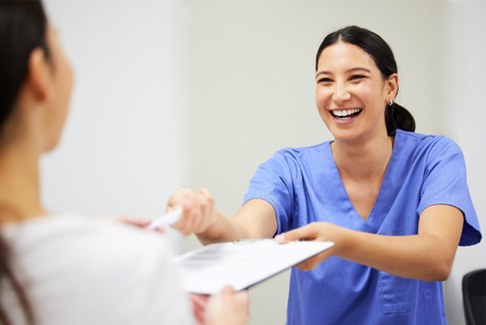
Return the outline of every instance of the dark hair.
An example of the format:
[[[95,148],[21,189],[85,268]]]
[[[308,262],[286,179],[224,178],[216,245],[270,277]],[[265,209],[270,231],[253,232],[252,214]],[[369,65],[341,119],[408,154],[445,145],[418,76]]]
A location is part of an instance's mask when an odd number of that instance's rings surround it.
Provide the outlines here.
[[[331,33],[326,36],[322,42],[317,52],[316,59],[316,71],[317,71],[319,59],[321,54],[324,49],[340,41],[358,46],[372,57],[376,65],[386,80],[391,75],[398,72],[397,65],[392,51],[389,45],[377,34],[367,29],[356,26],[349,26]],[[385,121],[388,135],[392,135],[397,128],[408,131],[415,131],[415,121],[411,113],[407,109],[394,102],[385,109]]]
[[[45,40],[47,24],[47,18],[41,2],[38,0],[25,1],[21,0],[2,0],[0,3],[0,128],[10,115],[23,82],[27,74],[29,57],[31,53],[35,48],[39,47],[43,48],[47,58],[49,54]]]
[[[1,0],[0,5],[0,129],[11,115],[23,83],[27,75],[29,58],[35,48],[42,48],[48,59],[49,55],[45,37],[47,26],[47,19],[44,9],[40,0],[23,1],[19,0]],[[11,251],[7,242],[0,232],[0,281],[2,285],[8,284],[13,290],[24,313],[25,319],[30,325],[34,323],[33,311],[21,282],[17,278],[13,269]],[[0,305],[0,324],[12,324],[4,306]],[[10,209],[0,209],[2,214],[15,212]]]

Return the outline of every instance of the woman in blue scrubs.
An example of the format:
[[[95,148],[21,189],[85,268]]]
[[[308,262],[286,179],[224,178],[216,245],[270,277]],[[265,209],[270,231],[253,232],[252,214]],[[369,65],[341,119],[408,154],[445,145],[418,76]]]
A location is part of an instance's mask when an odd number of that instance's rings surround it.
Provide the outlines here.
[[[251,181],[242,206],[233,218],[227,218],[216,210],[211,193],[205,189],[198,190],[180,189],[170,198],[168,207],[183,206],[183,217],[173,226],[184,234],[195,233],[203,243],[253,238],[275,237],[282,242],[292,240],[311,240],[334,241],[334,247],[293,269],[291,274],[287,324],[447,324],[441,282],[448,278],[458,245],[473,245],[481,240],[480,228],[467,186],[464,158],[459,147],[447,137],[414,134],[415,122],[409,112],[393,101],[398,91],[399,81],[395,59],[389,46],[378,34],[356,26],[349,26],[328,35],[321,44],[316,57],[316,104],[321,117],[333,136],[333,140],[309,147],[281,150],[259,167]]]

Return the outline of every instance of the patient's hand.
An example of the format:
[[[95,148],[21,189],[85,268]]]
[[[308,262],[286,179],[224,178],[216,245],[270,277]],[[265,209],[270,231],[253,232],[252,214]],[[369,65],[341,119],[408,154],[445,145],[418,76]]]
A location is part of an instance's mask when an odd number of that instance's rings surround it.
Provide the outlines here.
[[[223,289],[209,299],[206,306],[204,324],[209,325],[244,325],[248,324],[249,312],[249,299],[247,291],[236,292],[234,289],[229,286],[225,286]]]
[[[128,225],[143,229],[147,229],[147,226],[150,224],[151,220],[138,218],[137,217],[133,217],[122,215],[112,215],[114,216],[110,216],[99,219],[99,221],[109,223],[119,223]],[[165,231],[165,229],[161,227],[157,228],[150,231],[155,231],[161,233]]]

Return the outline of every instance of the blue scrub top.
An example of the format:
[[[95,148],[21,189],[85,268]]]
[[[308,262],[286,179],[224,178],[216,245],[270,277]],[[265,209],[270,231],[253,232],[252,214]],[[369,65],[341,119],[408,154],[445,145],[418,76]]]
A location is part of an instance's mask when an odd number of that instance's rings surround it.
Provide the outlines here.
[[[426,207],[439,204],[453,205],[463,212],[465,219],[460,245],[473,245],[481,240],[480,228],[467,186],[464,158],[460,149],[455,143],[446,137],[432,136],[397,130],[393,149],[375,205],[366,221],[358,215],[348,197],[335,163],[329,142],[309,147],[280,150],[270,159],[261,165],[252,179],[244,200],[261,199],[268,201],[275,209],[278,227],[277,234],[317,221],[325,221],[351,229],[375,234],[399,236],[417,234],[419,216]],[[335,257],[331,257],[312,271],[302,271],[293,267],[291,275],[287,317],[288,324],[374,324],[447,324],[441,282],[430,282],[400,278],[378,270]]]

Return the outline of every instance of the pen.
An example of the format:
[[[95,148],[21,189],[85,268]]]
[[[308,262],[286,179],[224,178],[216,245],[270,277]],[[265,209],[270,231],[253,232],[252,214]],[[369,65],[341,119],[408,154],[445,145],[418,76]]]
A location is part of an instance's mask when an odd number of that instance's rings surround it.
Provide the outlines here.
[[[180,208],[175,210],[174,210],[156,218],[149,223],[147,227],[149,229],[155,229],[160,227],[164,227],[165,228],[177,222],[180,217],[182,213],[182,209]]]

